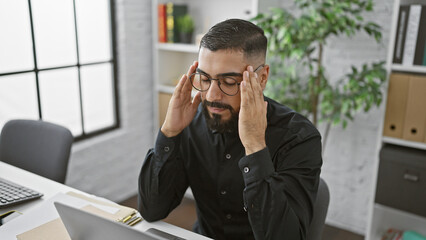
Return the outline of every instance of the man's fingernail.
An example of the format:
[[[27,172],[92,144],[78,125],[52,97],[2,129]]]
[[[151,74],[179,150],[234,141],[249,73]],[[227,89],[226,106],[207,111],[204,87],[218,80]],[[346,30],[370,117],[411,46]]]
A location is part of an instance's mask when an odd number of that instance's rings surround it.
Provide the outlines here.
[[[249,66],[248,69],[249,71],[253,71],[253,67],[251,66]]]
[[[257,79],[258,76],[257,73],[254,73],[254,75]]]

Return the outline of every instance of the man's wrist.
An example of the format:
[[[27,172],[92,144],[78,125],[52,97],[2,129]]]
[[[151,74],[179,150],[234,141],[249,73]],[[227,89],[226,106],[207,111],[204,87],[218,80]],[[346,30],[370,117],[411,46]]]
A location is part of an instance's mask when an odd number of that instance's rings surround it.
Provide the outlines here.
[[[266,148],[266,144],[264,143],[260,144],[258,144],[251,146],[245,146],[245,150],[246,156],[262,150],[265,148]]]
[[[166,128],[163,126],[162,125],[161,129],[160,129],[163,134],[164,135],[169,138],[177,136],[181,131],[171,131]]]

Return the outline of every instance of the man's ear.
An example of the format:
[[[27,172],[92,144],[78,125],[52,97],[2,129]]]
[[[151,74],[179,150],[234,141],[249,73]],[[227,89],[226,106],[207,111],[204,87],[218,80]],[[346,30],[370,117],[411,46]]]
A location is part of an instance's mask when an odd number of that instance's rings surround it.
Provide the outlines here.
[[[262,70],[260,76],[260,83],[262,88],[262,92],[265,88],[268,80],[269,75],[269,71],[270,69],[269,65],[265,65]]]

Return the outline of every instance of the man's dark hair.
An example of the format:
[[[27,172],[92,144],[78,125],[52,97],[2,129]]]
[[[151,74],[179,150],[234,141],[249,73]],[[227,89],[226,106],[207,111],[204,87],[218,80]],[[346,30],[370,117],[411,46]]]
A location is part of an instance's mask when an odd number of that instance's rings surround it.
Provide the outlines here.
[[[248,21],[240,19],[229,19],[215,25],[205,34],[201,40],[200,46],[210,50],[210,51],[225,50],[243,51],[245,58],[249,58],[255,56],[265,57],[267,48],[267,40],[262,29],[254,24]]]

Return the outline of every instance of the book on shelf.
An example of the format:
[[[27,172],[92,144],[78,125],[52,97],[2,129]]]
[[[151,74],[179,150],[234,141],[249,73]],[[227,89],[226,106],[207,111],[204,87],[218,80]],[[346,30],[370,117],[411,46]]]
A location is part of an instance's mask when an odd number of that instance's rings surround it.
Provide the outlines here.
[[[402,65],[409,66],[413,65],[414,60],[414,56],[416,45],[418,34],[418,30],[420,21],[421,9],[422,9],[421,5],[410,5],[410,9],[408,18],[407,29],[405,39],[405,43],[402,61]]]
[[[405,115],[403,134],[402,138],[406,140],[419,142],[423,142],[425,133],[426,123],[426,108],[424,105],[426,102],[426,77],[422,76],[411,76],[409,82],[407,105]]]
[[[396,63],[401,64],[402,62],[402,53],[404,52],[404,48],[405,38],[407,26],[408,18],[410,8],[408,5],[404,5],[400,7],[398,19],[395,44],[393,59],[393,63]]]
[[[381,240],[402,240],[402,237],[403,231],[398,229],[390,228],[389,228],[382,236]]]
[[[426,66],[426,46],[425,48],[426,42],[426,5],[423,5],[421,11],[421,16],[419,22],[418,35],[416,44],[414,60],[413,64],[416,65],[421,65]]]
[[[188,8],[186,4],[181,4],[167,3],[166,5],[167,25],[167,42],[171,43],[175,43],[179,42],[179,30],[177,26],[177,20],[178,18],[187,14]]]
[[[398,138],[402,138],[403,134],[405,116],[407,105],[409,85],[411,75],[399,73],[393,73],[390,75],[389,82],[388,92],[385,116],[383,134],[385,136]]]
[[[393,56],[393,63],[400,64],[406,66],[421,65],[426,66],[426,5],[415,4],[411,5],[401,5],[399,11]]]
[[[166,15],[166,4],[158,4],[158,42],[162,43],[166,43],[167,41],[167,34]]]

